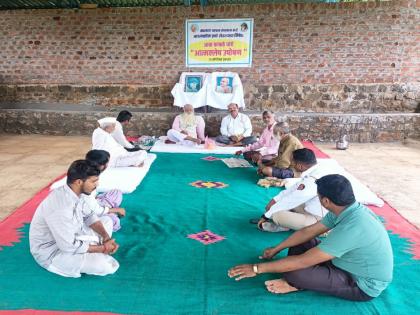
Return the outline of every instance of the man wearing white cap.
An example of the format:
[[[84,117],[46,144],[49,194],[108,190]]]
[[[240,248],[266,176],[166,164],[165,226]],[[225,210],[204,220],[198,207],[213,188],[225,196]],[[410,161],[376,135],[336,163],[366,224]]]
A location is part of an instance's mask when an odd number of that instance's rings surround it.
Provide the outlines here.
[[[113,138],[111,134],[115,129],[116,123],[116,119],[112,117],[108,117],[98,120],[99,127],[94,130],[92,137],[92,149],[97,150],[104,150],[110,153],[110,159],[109,166],[112,167],[137,166],[142,166],[144,161],[147,157],[147,152],[143,150],[138,151],[134,152],[129,152]]]

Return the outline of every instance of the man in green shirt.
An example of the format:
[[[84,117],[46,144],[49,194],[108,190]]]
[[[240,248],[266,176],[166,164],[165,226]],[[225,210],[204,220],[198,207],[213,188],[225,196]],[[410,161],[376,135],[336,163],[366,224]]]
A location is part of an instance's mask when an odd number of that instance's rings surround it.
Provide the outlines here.
[[[287,257],[279,260],[257,264],[251,264],[235,266],[229,270],[228,275],[238,280],[249,277],[253,277],[261,273],[283,273],[284,278],[265,282],[268,291],[275,293],[287,293],[302,290],[311,290],[355,301],[367,301],[379,296],[392,280],[393,264],[393,256],[389,237],[381,221],[366,207],[356,202],[350,182],[344,177],[340,175],[328,175],[316,180],[319,199],[321,203],[329,212],[321,221],[296,232],[287,239],[275,247],[266,249],[260,259],[271,259],[285,248],[289,248]],[[314,238],[330,230],[332,230],[322,242]]]

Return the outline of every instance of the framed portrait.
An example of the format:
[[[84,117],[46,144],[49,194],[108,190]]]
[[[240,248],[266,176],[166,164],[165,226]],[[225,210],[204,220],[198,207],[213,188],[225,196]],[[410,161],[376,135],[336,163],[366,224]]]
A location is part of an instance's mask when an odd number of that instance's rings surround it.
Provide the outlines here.
[[[216,78],[217,84],[216,88],[216,92],[221,93],[232,93],[233,89],[233,77],[223,76],[221,76]]]
[[[186,75],[185,78],[185,92],[192,92],[190,93],[198,92],[202,87],[203,81],[203,77],[198,75]]]

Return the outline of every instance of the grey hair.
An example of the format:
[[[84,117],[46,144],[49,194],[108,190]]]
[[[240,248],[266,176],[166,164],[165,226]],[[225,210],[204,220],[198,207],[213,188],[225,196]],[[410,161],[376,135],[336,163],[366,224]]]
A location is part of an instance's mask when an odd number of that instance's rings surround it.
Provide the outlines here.
[[[102,129],[106,129],[106,128],[116,124],[115,122],[104,122],[100,124],[99,124]]]
[[[290,132],[290,128],[288,123],[284,121],[283,122],[279,122],[274,126],[273,131],[274,134],[280,134],[278,133],[289,134]]]

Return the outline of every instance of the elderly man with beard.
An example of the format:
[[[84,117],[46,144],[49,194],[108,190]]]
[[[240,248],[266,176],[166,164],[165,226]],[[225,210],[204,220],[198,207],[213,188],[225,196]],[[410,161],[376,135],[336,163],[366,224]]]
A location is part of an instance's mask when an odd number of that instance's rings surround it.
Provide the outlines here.
[[[53,273],[66,277],[80,277],[82,273],[103,276],[114,273],[119,268],[119,264],[111,255],[117,251],[119,246],[111,237],[112,233],[112,220],[106,216],[99,218],[90,207],[86,197],[96,188],[100,171],[95,164],[85,160],[77,160],[72,163],[67,172],[67,184],[51,191],[44,201],[38,206],[31,223],[29,233],[30,251],[36,261],[40,266]]]
[[[205,140],[204,135],[205,123],[203,118],[194,114],[194,109],[192,105],[187,104],[183,107],[184,113],[176,116],[173,123],[172,128],[167,133],[168,138],[164,143],[172,144],[177,143],[189,146],[197,144],[201,144]]]

